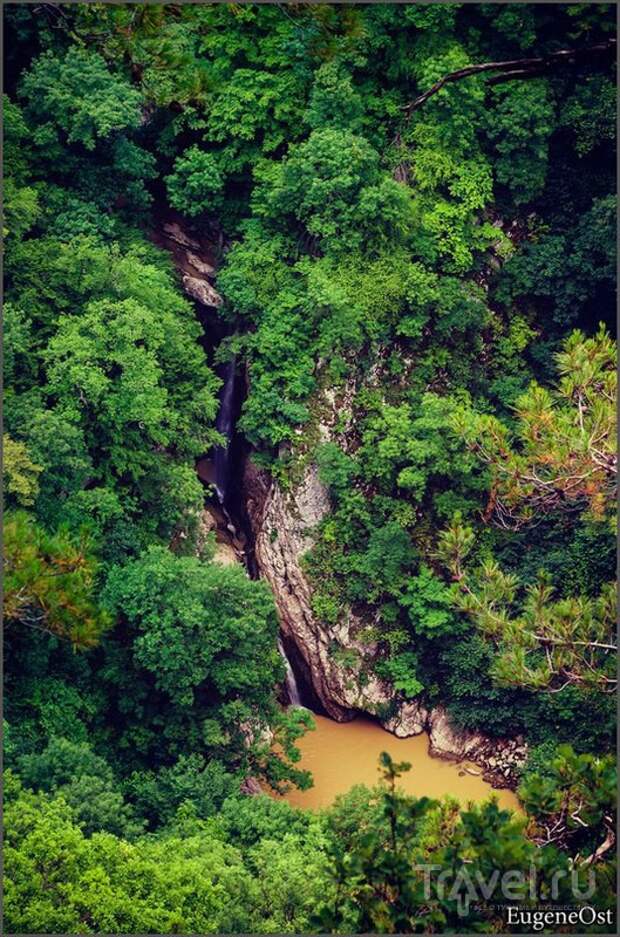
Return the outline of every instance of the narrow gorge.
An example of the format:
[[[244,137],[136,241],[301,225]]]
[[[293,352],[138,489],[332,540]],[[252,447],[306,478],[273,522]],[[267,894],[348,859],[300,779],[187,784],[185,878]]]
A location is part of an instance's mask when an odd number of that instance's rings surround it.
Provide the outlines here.
[[[354,759],[349,768],[339,765],[337,790],[344,793],[352,784],[373,779],[380,750],[391,746],[373,727],[374,722],[400,740],[423,736],[412,749],[419,767],[422,759],[431,790],[436,784],[429,779],[438,771],[431,758],[478,765],[474,774],[495,788],[515,788],[528,751],[523,737],[491,739],[478,732],[456,731],[442,706],[427,707],[419,701],[398,700],[390,683],[371,674],[377,647],[359,640],[360,623],[352,612],[330,629],[312,611],[312,590],[303,568],[303,557],[312,547],[317,526],[330,513],[330,499],[315,462],[310,460],[294,487],[285,490],[269,473],[253,464],[251,448],[236,429],[246,391],[246,379],[235,354],[217,368],[222,381],[215,427],[226,441],[197,462],[197,474],[207,489],[203,527],[215,533],[217,562],[242,562],[251,577],[261,576],[269,583],[278,610],[281,630],[277,645],[287,671],[280,696],[286,705],[307,707],[319,717],[318,729],[306,743],[315,754],[318,746],[328,752],[333,738],[336,748],[347,748],[346,738],[328,722],[345,723],[356,720],[352,736],[369,740],[361,764]],[[195,304],[209,357],[212,362],[219,343],[228,336],[217,312],[223,301],[217,290],[217,254],[223,247],[190,228],[182,217],[174,215],[163,221],[153,239],[170,252],[185,291]],[[320,439],[328,441],[341,403],[329,390],[322,395]],[[333,646],[354,652],[358,661],[356,669],[344,667],[333,655]],[[467,771],[452,771],[447,778],[457,792]],[[470,781],[468,788],[483,798],[489,791],[483,784]],[[293,794],[293,802],[305,803],[309,794]],[[330,755],[318,759],[306,758],[319,768]],[[319,789],[317,803],[324,803],[325,791]],[[506,796],[505,802],[515,807],[517,801]],[[418,774],[415,790],[421,789]]]

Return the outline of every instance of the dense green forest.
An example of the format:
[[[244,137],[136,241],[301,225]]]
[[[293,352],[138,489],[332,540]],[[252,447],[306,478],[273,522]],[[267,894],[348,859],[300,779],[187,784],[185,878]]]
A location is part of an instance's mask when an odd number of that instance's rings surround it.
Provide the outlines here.
[[[579,904],[570,883],[596,873],[596,889],[587,902],[603,913],[615,906],[615,339],[615,7],[607,4],[152,4],[5,4],[4,193],[5,933],[505,932],[505,913],[498,905],[473,904],[463,913],[459,890],[425,892],[421,862],[457,875],[536,869],[536,890],[508,897],[516,905]],[[406,767],[384,757],[377,787],[356,786],[325,811],[300,810],[272,794],[312,784],[295,744],[313,725],[310,711],[283,705],[284,662],[278,648],[280,598],[257,569],[217,562],[214,532],[203,529],[206,490],[195,463],[226,444],[217,419],[224,369],[231,359],[245,387],[236,432],[238,451],[284,499],[315,469],[330,502],[300,563],[311,598],[312,621],[328,639],[330,660],[348,687],[388,686],[389,700],[357,707],[385,723],[411,701],[445,709],[456,731],[525,739],[528,754],[516,780],[523,816],[487,802],[460,808],[456,800],[410,797],[398,788]],[[200,311],[159,234],[169,219],[213,245],[218,301]],[[602,919],[564,929],[612,934],[614,925]],[[358,625],[355,643],[337,637],[352,614]],[[236,498],[243,518],[247,500],[239,475]],[[267,530],[264,551],[284,532]]]

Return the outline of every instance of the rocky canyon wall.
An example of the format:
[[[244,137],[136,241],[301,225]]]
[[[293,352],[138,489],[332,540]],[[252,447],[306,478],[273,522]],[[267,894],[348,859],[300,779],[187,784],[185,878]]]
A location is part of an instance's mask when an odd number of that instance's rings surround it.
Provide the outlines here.
[[[312,590],[303,568],[303,557],[313,544],[313,532],[330,509],[329,494],[319,479],[316,465],[310,461],[297,485],[287,492],[265,471],[259,469],[248,459],[243,478],[244,497],[255,543],[255,556],[260,573],[270,584],[280,617],[283,645],[305,689],[307,701],[337,721],[348,721],[360,713],[372,715],[389,731],[402,738],[428,732],[431,754],[442,758],[475,762],[486,780],[498,787],[516,787],[519,771],[528,754],[523,739],[491,739],[479,733],[456,731],[443,707],[428,709],[416,700],[395,705],[393,688],[374,674],[372,666],[377,648],[358,639],[364,624],[351,612],[333,627],[316,619],[312,609]],[[356,667],[344,666],[333,653],[335,647],[355,652],[353,656],[359,663]]]

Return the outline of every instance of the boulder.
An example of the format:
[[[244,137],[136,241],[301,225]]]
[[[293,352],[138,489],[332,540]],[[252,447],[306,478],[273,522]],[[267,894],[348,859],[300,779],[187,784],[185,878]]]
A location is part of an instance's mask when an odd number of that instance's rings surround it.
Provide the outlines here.
[[[189,236],[181,227],[177,222],[168,222],[163,225],[163,230],[166,236],[178,244],[184,247],[196,250],[200,250],[200,244]]]
[[[452,724],[446,711],[443,707],[437,707],[431,711],[428,721],[428,727],[430,743],[429,748],[429,754],[449,759],[459,760],[468,757],[475,761],[475,755],[488,741],[482,734],[456,730]]]
[[[256,778],[249,776],[242,781],[239,789],[241,794],[248,796],[256,796],[264,793],[259,783]]]
[[[182,280],[185,292],[195,300],[206,306],[215,307],[220,307],[223,303],[222,298],[208,280],[201,278],[184,274]]]
[[[389,718],[383,722],[384,728],[400,738],[404,738],[418,735],[426,730],[429,714],[428,710],[420,703],[416,700],[404,702],[400,707],[396,715]]]
[[[213,266],[202,259],[197,255],[189,250],[186,255],[187,261],[192,268],[196,269],[201,274],[206,277],[211,277],[215,276],[216,270]]]

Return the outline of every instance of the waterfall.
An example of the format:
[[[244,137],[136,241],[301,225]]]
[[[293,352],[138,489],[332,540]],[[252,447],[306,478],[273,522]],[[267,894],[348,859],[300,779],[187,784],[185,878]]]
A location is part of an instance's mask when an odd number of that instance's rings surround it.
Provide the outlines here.
[[[286,672],[285,685],[291,706],[303,708],[297,682],[291,664],[287,656],[282,642],[280,637],[278,637],[277,645],[281,656],[285,664]]]
[[[234,431],[235,419],[235,407],[236,357],[233,356],[227,365],[220,400],[220,404],[216,420],[216,428],[226,439],[225,445],[215,447],[213,460],[215,489],[220,503],[224,504],[228,490],[230,471],[230,447]]]
[[[224,514],[229,522],[228,529],[235,535],[235,528],[228,514],[226,503],[231,474],[231,444],[235,429],[238,407],[236,388],[236,359],[234,355],[228,362],[222,375],[223,380],[215,429],[225,438],[226,444],[214,447],[213,460],[213,482],[216,493]],[[285,665],[285,684],[290,706],[304,708],[296,678],[291,664],[287,656],[282,640],[278,636],[277,647]]]

